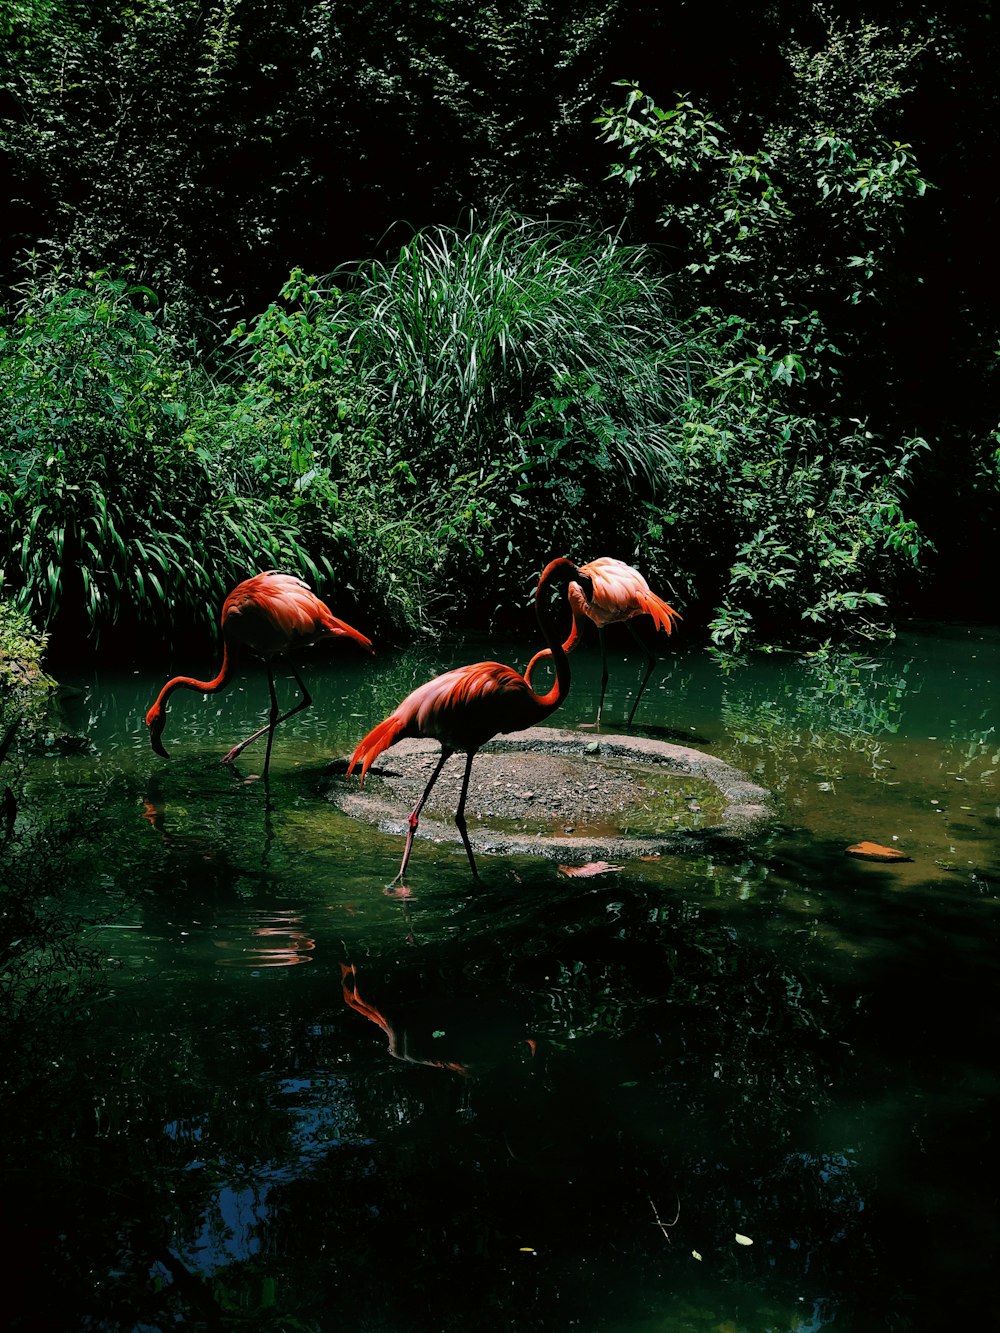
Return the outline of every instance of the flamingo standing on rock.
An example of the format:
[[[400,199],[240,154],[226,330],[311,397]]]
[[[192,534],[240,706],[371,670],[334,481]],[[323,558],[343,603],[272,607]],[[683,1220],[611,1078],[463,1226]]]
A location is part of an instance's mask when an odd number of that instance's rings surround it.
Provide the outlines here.
[[[153,751],[168,758],[161,739],[166,719],[166,703],[173,690],[182,687],[205,693],[217,693],[229,683],[244,650],[263,658],[267,670],[271,703],[269,722],[230,750],[220,762],[231,763],[246,747],[266,732],[268,737],[263,776],[267,777],[275,726],[313,703],[299,672],[291,668],[302,694],[300,702],[279,717],[273,670],[273,659],[293,649],[335,637],[348,637],[372,652],[371,640],[335,616],[300,578],[270,570],[242,582],[231,591],[222,607],[221,626],[224,649],[221,669],[215,678],[206,682],[185,676],[174,677],[165,684],[145,718]]]
[[[670,634],[674,624],[682,618],[670,605],[651,591],[645,579],[636,569],[617,559],[602,557],[580,567],[580,573],[592,581],[593,595],[586,596],[580,583],[568,587],[568,597],[573,613],[573,626],[569,637],[562,646],[567,655],[578,645],[585,619],[591,619],[598,627],[602,658],[601,690],[596,724],[600,727],[608,676],[604,628],[611,623],[623,622],[648,659],[646,671],[626,724],[631,726],[640,698],[656,664],[656,657],[639,636],[630,622],[633,617],[651,615],[656,629]],[[525,671],[525,678],[530,684],[532,673],[537,664],[552,655],[547,647],[534,655]]]
[[[522,730],[543,720],[564,701],[570,686],[569,663],[543,597],[552,583],[578,585],[589,599],[593,594],[592,581],[567,558],[552,560],[541,574],[535,593],[536,615],[555,664],[556,680],[550,691],[542,696],[534,692],[525,677],[509,666],[487,661],[448,671],[417,688],[398,705],[394,712],[360,741],[351,758],[348,774],[361,762],[361,785],[375,757],[406,736],[438,739],[442,746],[440,758],[409,817],[406,841],[400,869],[392,883],[400,882],[406,870],[421,810],[446,761],[456,750],[467,753],[465,772],[455,818],[475,880],[479,877],[467,830],[464,812],[472,764],[478,750],[497,734]]]

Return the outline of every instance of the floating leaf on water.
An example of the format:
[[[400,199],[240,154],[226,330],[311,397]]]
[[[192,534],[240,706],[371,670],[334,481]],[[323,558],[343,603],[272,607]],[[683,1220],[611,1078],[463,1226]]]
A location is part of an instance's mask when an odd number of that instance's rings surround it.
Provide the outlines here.
[[[735,1233],[735,1239],[737,1243],[743,1246],[750,1246],[754,1243],[752,1239],[739,1233]]]
[[[911,857],[896,849],[867,841],[863,841],[846,848],[846,854],[862,859],[881,861],[912,861]]]
[[[578,866],[559,865],[559,870],[568,877],[589,877],[622,870],[623,866],[609,863],[605,861],[597,861]]]

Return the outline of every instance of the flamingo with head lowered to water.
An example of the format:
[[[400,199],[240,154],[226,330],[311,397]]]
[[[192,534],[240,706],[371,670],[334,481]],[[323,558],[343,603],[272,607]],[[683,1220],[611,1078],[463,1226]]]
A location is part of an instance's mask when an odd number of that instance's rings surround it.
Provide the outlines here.
[[[267,733],[267,746],[262,775],[267,778],[275,727],[313,702],[297,670],[291,669],[303,696],[297,704],[280,716],[274,682],[273,659],[287,652],[330,638],[348,637],[372,652],[371,640],[334,615],[300,578],[271,570],[239,583],[226,598],[220,615],[224,652],[218,676],[206,681],[178,675],[167,682],[145,716],[153,750],[167,758],[161,737],[165,726],[167,701],[174,690],[181,687],[204,693],[217,693],[229,683],[244,652],[249,652],[263,659],[267,670],[271,703],[268,723],[232,748],[220,762],[230,763],[252,742]]]

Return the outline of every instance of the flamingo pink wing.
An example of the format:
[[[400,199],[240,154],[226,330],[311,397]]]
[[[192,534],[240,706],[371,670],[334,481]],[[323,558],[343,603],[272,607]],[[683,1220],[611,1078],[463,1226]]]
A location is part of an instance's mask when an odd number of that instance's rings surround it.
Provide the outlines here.
[[[372,646],[369,639],[342,620],[338,619],[303,581],[294,576],[268,570],[242,583],[227,598],[223,608],[223,622],[228,636],[264,655],[280,653],[297,644],[310,644],[329,636],[348,636],[370,651]]]
[[[589,576],[593,582],[594,594],[591,602],[587,602],[581,589],[575,584],[570,585],[568,594],[575,613],[585,614],[599,626],[620,622],[642,614],[649,614],[657,628],[669,633],[680,616],[669,604],[652,592],[644,577],[632,567],[616,559],[605,557],[581,567],[581,572]]]

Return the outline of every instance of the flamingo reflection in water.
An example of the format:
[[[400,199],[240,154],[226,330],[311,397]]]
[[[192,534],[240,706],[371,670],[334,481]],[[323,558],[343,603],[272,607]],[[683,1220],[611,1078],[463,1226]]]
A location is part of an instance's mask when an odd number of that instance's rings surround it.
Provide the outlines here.
[[[250,925],[250,942],[217,940],[215,946],[227,954],[218,959],[219,965],[250,968],[254,970],[294,966],[313,961],[312,954],[316,946],[316,940],[306,932],[302,918],[292,911],[279,912],[264,917],[263,923]]]
[[[457,1062],[427,1059],[411,1054],[408,1048],[408,1040],[405,1028],[400,1032],[378,1008],[362,999],[358,991],[357,973],[355,964],[341,964],[343,994],[345,1002],[358,1013],[381,1028],[388,1037],[388,1051],[393,1057],[405,1062],[447,1069],[467,1077],[471,1073],[467,1067]]]
[[[493,1005],[463,1004],[460,1016],[457,1010],[451,1010],[451,1020],[447,1020],[449,1039],[474,1053],[471,1063],[454,1060],[426,1058],[413,1052],[420,1040],[419,1032],[437,1027],[443,1016],[439,1005],[434,1006],[433,1021],[425,1012],[422,1020],[415,1016],[413,1004],[406,1006],[407,1019],[394,1022],[375,1004],[363,998],[359,993],[357,970],[355,964],[341,964],[343,995],[347,1005],[382,1029],[388,1039],[389,1055],[404,1062],[449,1070],[467,1077],[486,1077],[490,1072],[510,1074],[513,1060],[515,1066],[534,1059],[539,1045],[534,1037],[514,1035]],[[415,1031],[419,1034],[411,1041],[409,1034]]]

